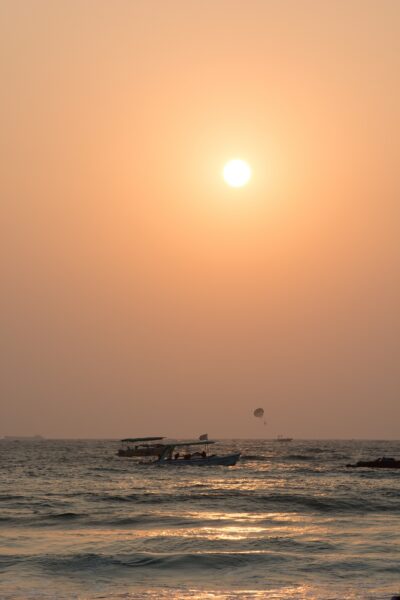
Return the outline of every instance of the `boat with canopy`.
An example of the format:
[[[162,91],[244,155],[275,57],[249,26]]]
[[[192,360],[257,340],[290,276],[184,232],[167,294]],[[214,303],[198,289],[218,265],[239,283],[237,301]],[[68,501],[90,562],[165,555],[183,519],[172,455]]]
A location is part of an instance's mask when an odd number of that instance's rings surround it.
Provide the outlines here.
[[[147,437],[127,438],[120,440],[123,445],[123,447],[118,450],[117,455],[120,457],[135,457],[158,456],[163,452],[164,444],[154,442],[159,442],[164,439],[164,437],[156,436],[151,437]]]
[[[209,454],[209,445],[214,444],[216,441],[208,440],[194,440],[196,441],[177,442],[165,443],[163,450],[158,459],[152,463],[157,465],[180,466],[212,466],[217,465],[230,466],[234,466],[240,458],[240,452],[223,455]],[[191,447],[197,447],[202,445],[204,450],[200,451],[196,448],[194,452],[191,451]]]

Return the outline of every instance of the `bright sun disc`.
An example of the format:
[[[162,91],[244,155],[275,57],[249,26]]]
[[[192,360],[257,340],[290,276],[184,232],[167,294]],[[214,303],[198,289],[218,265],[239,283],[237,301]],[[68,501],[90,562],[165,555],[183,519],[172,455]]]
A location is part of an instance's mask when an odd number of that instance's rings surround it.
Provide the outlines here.
[[[249,165],[244,161],[240,159],[233,159],[228,162],[224,167],[223,171],[223,175],[224,179],[229,186],[234,187],[241,187],[245,185],[249,180],[251,176],[251,170]]]

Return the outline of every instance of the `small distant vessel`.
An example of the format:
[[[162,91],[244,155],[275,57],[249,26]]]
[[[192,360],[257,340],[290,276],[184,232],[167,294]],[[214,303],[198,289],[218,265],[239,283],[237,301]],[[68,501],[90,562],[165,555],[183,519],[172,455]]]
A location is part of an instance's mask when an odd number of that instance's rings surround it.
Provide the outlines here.
[[[283,437],[282,435],[278,435],[276,439],[276,441],[281,442],[290,442],[294,439],[293,438],[289,437]]]
[[[118,450],[117,455],[120,457],[137,457],[160,456],[164,448],[164,444],[158,443],[153,443],[165,439],[163,437],[158,436],[154,437],[125,438],[120,441],[124,446]]]
[[[215,466],[219,465],[226,466],[234,466],[240,458],[240,452],[223,455],[208,454],[208,445],[216,443],[211,440],[197,440],[185,442],[173,442],[165,444],[163,451],[159,458],[153,464],[159,465],[178,466]],[[200,445],[205,446],[202,452],[197,451],[190,453],[190,447]],[[180,449],[184,448],[185,452],[181,454]],[[178,451],[174,453],[175,449]]]

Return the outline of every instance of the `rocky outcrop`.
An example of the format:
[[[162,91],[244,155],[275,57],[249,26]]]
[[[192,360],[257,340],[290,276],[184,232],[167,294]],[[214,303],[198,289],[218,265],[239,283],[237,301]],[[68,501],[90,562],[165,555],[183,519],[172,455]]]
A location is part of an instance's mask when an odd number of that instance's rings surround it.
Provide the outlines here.
[[[390,457],[381,457],[375,460],[365,461],[359,461],[354,464],[347,464],[346,466],[350,468],[356,468],[360,467],[375,468],[398,469],[400,469],[400,461]]]

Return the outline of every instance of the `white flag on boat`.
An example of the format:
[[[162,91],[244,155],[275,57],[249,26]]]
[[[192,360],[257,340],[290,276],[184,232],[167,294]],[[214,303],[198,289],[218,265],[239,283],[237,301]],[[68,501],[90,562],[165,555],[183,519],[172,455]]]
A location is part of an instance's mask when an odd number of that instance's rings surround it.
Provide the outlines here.
[[[204,440],[208,440],[208,434],[206,433],[204,434],[203,434],[199,436],[199,440],[204,441]]]

